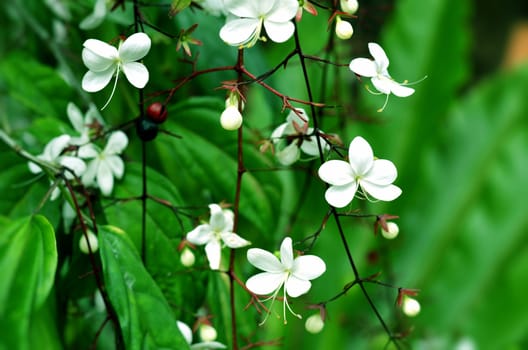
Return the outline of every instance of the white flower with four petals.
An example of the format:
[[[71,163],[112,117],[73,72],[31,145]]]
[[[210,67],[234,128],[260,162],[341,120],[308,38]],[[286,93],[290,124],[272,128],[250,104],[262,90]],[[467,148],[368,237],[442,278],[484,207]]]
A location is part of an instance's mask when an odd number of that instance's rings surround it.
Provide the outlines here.
[[[234,213],[228,209],[223,209],[217,204],[210,204],[210,218],[209,223],[200,225],[188,233],[186,237],[189,242],[198,245],[205,245],[205,250],[211,270],[218,270],[220,266],[222,243],[233,249],[243,247],[252,244],[233,232],[233,225]]]
[[[296,16],[299,5],[298,0],[224,0],[225,7],[232,16],[228,18],[226,24],[220,29],[220,36],[223,41],[230,45],[240,47],[252,47],[261,37],[262,26],[264,27],[269,38],[273,41],[279,43],[287,41],[294,33],[295,27],[291,20]]]
[[[399,83],[393,80],[388,72],[389,60],[384,50],[376,43],[369,43],[368,46],[370,53],[374,59],[360,58],[353,59],[349,64],[349,68],[356,74],[362,76],[371,78],[371,81],[375,88],[382,94],[386,94],[387,98],[383,107],[378,110],[382,111],[385,107],[388,101],[388,97],[391,93],[399,97],[407,97],[413,94],[415,90],[409,87],[405,86],[405,83]]]
[[[119,154],[128,146],[128,139],[125,133],[121,131],[115,131],[110,136],[105,147],[102,151],[92,143],[79,147],[79,157],[87,159],[92,159],[88,165],[86,170],[81,179],[84,185],[89,186],[95,186],[99,188],[102,194],[107,196],[111,194],[114,184],[114,177],[118,179],[122,178],[124,171],[124,163]]]
[[[326,270],[326,265],[322,259],[313,255],[304,255],[294,258],[291,237],[286,237],[283,241],[280,248],[280,260],[273,254],[260,248],[252,248],[247,251],[247,258],[250,263],[264,272],[258,274],[249,278],[246,283],[246,287],[252,292],[259,295],[265,295],[272,294],[270,298],[274,301],[280,290],[284,285],[283,296],[284,294],[283,317],[286,324],[286,307],[296,317],[301,318],[301,316],[293,312],[288,303],[287,299],[287,295],[294,298],[307,293],[311,287],[310,281],[322,275]]]
[[[331,160],[326,162],[321,165],[318,171],[319,177],[324,181],[331,185],[325,193],[325,197],[328,203],[334,207],[341,208],[347,206],[352,200],[360,187],[364,197],[368,199],[369,195],[376,199],[384,201],[391,201],[399,197],[402,192],[400,188],[392,184],[395,180],[397,176],[397,169],[391,161],[383,159],[374,159],[373,150],[366,140],[359,136],[354,138],[349,147],[348,156],[348,161],[336,160]]]
[[[107,106],[114,94],[120,72],[123,71],[128,81],[135,87],[141,89],[146,85],[149,79],[149,73],[146,67],[142,63],[136,62],[141,59],[149,52],[151,45],[151,39],[144,33],[135,33],[120,43],[118,49],[102,41],[95,39],[88,39],[83,43],[82,60],[89,70],[84,76],[82,80],[82,88],[88,92],[96,92],[101,90],[106,87],[115,74],[115,82],[110,97],[103,107],[103,109]]]
[[[74,103],[70,102],[67,106],[67,115],[73,127],[79,134],[79,136],[71,137],[70,144],[79,146],[86,144],[90,142],[90,134],[92,131],[94,123],[102,124],[102,119],[99,114],[95,106],[92,104],[84,116],[80,110]]]

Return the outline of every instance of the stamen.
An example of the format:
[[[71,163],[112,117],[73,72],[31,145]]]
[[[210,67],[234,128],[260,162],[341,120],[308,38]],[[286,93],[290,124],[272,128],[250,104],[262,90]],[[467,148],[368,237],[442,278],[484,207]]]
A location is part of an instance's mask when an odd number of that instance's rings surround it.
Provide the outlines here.
[[[120,71],[120,64],[117,65],[115,81],[110,95],[107,101],[101,109],[101,111],[105,109],[110,102],[115,92],[119,75]]]

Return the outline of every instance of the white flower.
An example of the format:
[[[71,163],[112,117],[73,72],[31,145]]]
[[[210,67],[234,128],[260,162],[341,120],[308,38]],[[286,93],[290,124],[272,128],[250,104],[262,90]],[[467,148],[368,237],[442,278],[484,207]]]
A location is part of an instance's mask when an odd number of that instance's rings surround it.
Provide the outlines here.
[[[93,29],[99,26],[103,21],[106,16],[108,11],[107,12],[106,0],[96,0],[93,11],[92,13],[81,21],[79,25],[80,29],[84,30],[88,30]]]
[[[380,93],[388,95],[384,105],[379,111],[383,110],[387,102],[389,94],[393,94],[399,97],[407,97],[413,94],[415,90],[393,80],[388,72],[389,61],[387,56],[383,49],[377,43],[369,43],[368,45],[370,53],[375,60],[371,60],[366,58],[358,58],[354,59],[350,62],[349,67],[355,74],[366,77],[370,77],[373,85]]]
[[[78,132],[80,136],[76,137],[71,137],[70,144],[75,145],[82,145],[86,144],[90,142],[90,134],[92,130],[95,122],[102,124],[102,120],[95,106],[91,105],[88,110],[84,116],[79,109],[74,103],[70,102],[67,106],[67,115],[74,129]]]
[[[325,196],[328,203],[334,207],[341,208],[349,204],[354,197],[359,187],[360,187],[363,194],[367,199],[369,195],[376,199],[384,201],[391,201],[399,197],[402,192],[400,188],[391,184],[397,178],[397,169],[391,161],[382,159],[375,159],[371,147],[366,140],[359,136],[354,138],[349,147],[348,156],[348,161],[336,160],[331,160],[322,164],[318,172],[320,178],[324,181],[331,185],[326,191]]]
[[[116,87],[119,74],[122,69],[128,81],[136,88],[143,88],[147,83],[149,79],[149,73],[147,69],[143,64],[135,61],[142,59],[149,52],[151,44],[150,38],[144,33],[136,33],[121,42],[118,49],[102,41],[94,39],[88,39],[83,43],[82,60],[89,70],[84,76],[82,80],[82,87],[85,91],[92,92],[96,92],[102,90],[110,81],[114,75],[116,76],[112,92],[107,102],[103,108],[108,104],[112,97]]]
[[[68,170],[64,172],[64,177],[69,180],[71,180],[82,175],[86,169],[86,165],[84,161],[74,156],[64,154],[65,149],[70,145],[70,141],[71,139],[69,135],[62,135],[52,139],[45,147],[43,153],[35,157],[52,165],[63,167]],[[38,165],[30,161],[28,164],[30,172],[37,174],[42,172],[42,168]],[[51,195],[51,200],[55,200],[58,196],[60,192],[56,187]]]
[[[313,135],[314,129],[308,126],[309,117],[302,108],[298,108],[297,111],[301,116],[291,110],[286,119],[286,122],[280,125],[272,132],[271,137],[274,144],[275,154],[281,164],[286,165],[294,164],[300,157],[301,151],[310,156],[318,156],[319,152],[316,136]],[[321,138],[321,145],[324,151],[329,150],[329,145]]]
[[[253,265],[261,270],[265,271],[249,278],[246,283],[246,287],[252,292],[259,295],[273,294],[270,298],[274,301],[283,285],[284,286],[283,297],[284,297],[283,314],[284,321],[286,324],[286,307],[296,317],[301,318],[301,316],[293,312],[288,303],[287,299],[287,295],[294,298],[307,293],[311,287],[311,280],[316,278],[323,274],[326,270],[326,266],[323,260],[316,256],[312,255],[305,255],[294,258],[292,246],[292,238],[286,237],[283,241],[280,248],[280,260],[270,252],[257,248],[248,249],[247,255],[248,261]]]
[[[201,350],[214,349],[223,349],[227,348],[225,345],[215,341],[208,341],[192,344],[193,337],[192,336],[192,331],[190,327],[185,323],[178,320],[177,325],[181,333],[186,341],[190,346],[191,350],[196,350],[203,349]]]
[[[233,249],[246,246],[251,243],[233,232],[233,221],[234,215],[232,211],[227,209],[223,209],[217,204],[210,204],[210,219],[208,224],[201,224],[187,234],[186,238],[190,242],[197,245],[205,245],[205,250],[211,270],[218,270],[220,266],[221,256],[222,242],[228,247]]]
[[[226,24],[221,28],[220,33],[221,39],[230,45],[240,47],[251,47],[261,38],[262,25],[264,27],[269,38],[274,42],[281,43],[289,39],[294,34],[295,26],[291,21],[295,16],[299,7],[298,0],[224,0],[226,10],[236,18],[228,19]]]
[[[88,144],[79,148],[79,156],[88,159],[92,159],[81,179],[86,186],[95,186],[99,188],[103,195],[109,196],[113,189],[114,181],[114,177],[118,179],[122,178],[124,171],[124,163],[119,154],[128,146],[128,139],[125,133],[121,131],[116,131],[111,134],[104,149],[101,152],[94,144]]]

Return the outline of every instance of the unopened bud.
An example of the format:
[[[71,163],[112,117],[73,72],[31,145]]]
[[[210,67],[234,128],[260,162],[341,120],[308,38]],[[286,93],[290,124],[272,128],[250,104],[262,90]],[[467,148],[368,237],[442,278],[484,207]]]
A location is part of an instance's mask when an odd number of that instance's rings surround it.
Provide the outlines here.
[[[214,327],[211,326],[206,324],[202,324],[200,327],[199,331],[200,337],[204,342],[211,342],[216,340],[217,336],[217,332]]]
[[[338,15],[336,18],[336,23],[335,32],[338,38],[345,40],[350,39],[353,34],[353,28],[350,22],[342,20]]]
[[[79,242],[79,248],[82,253],[89,254],[88,242],[92,252],[93,253],[97,251],[98,249],[98,240],[96,235],[90,231],[86,232],[88,233],[82,235]],[[86,236],[88,240],[87,242]]]
[[[228,106],[222,113],[220,118],[220,122],[223,128],[227,130],[237,130],[242,125],[243,119],[241,114],[236,106]]]
[[[308,332],[314,334],[320,333],[324,327],[324,322],[321,317],[322,316],[318,313],[307,318],[305,323],[305,327]]]
[[[413,317],[419,314],[421,307],[418,301],[405,295],[402,306],[402,310],[404,314],[410,317]]]
[[[387,232],[382,226],[381,230],[382,236],[387,239],[393,239],[397,237],[399,233],[399,229],[398,225],[394,222],[386,222]]]
[[[342,11],[352,15],[356,13],[358,9],[359,5],[357,0],[341,0],[340,3]]]
[[[180,258],[181,263],[183,266],[190,267],[194,265],[195,261],[195,257],[193,253],[189,248],[185,247],[181,253]]]

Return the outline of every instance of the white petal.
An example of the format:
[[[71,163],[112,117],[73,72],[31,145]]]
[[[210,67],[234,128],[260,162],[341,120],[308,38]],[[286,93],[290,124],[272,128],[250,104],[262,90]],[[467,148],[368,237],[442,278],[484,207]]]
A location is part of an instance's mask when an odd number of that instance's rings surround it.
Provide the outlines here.
[[[282,265],[287,269],[289,269],[293,267],[294,258],[293,255],[292,240],[290,237],[286,237],[281,244],[280,251],[280,256]]]
[[[78,152],[78,156],[81,158],[89,159],[98,157],[99,153],[97,149],[94,145],[90,143],[91,144],[84,145],[79,148]]]
[[[269,252],[259,248],[252,248],[247,251],[247,258],[250,263],[259,269],[265,271],[273,273],[281,273],[284,271],[284,267],[281,263],[276,256]]]
[[[292,271],[293,276],[298,277],[296,278],[307,280],[311,280],[316,278],[323,274],[326,270],[326,265],[322,259],[314,255],[303,255],[305,256],[300,256],[295,259]]]
[[[95,39],[88,39],[83,43],[83,47],[91,51],[98,56],[103,57],[109,59],[114,59],[118,57],[118,52],[116,48],[110,45],[105,42]]]
[[[369,43],[368,45],[369,51],[381,71],[383,71],[387,69],[389,65],[389,61],[387,56],[385,52],[381,47],[381,46],[376,43]]]
[[[287,41],[294,33],[295,28],[294,24],[290,21],[286,22],[273,22],[269,20],[264,20],[264,26],[267,34],[270,39],[275,42],[280,43]]]
[[[128,81],[135,87],[141,89],[145,87],[148,82],[149,78],[149,73],[146,67],[142,63],[134,62],[123,63],[122,68],[124,73]]]
[[[220,244],[221,243],[214,239],[208,242],[205,247],[205,251],[209,262],[210,268],[213,270],[218,270],[220,266],[221,254],[221,248]]]
[[[380,185],[388,185],[392,183],[397,177],[397,170],[395,166],[391,161],[383,159],[374,160],[374,162],[372,167],[369,172],[368,172],[361,181],[367,180],[372,183]]]
[[[221,29],[219,34],[221,39],[228,44],[234,46],[239,46],[243,45],[247,43],[257,35],[257,31],[260,25],[260,20],[253,18],[245,18],[243,19],[238,19],[232,20],[226,23]]]
[[[194,344],[191,345],[191,350],[203,350],[220,349],[224,349],[228,348],[224,344],[214,341],[210,342],[202,342]]]
[[[391,91],[395,96],[402,97],[407,97],[413,94],[415,91],[414,89],[406,86],[404,86],[395,82],[394,83],[391,87]]]
[[[141,59],[148,54],[151,46],[151,41],[147,34],[140,32],[141,33],[136,33],[127,38],[121,45],[119,49],[119,56],[124,63],[136,61]]]
[[[306,113],[303,108],[298,108],[295,110],[301,114],[302,118],[296,113],[294,111],[290,111],[286,119],[289,124],[293,125],[293,121],[294,122],[300,127],[302,127],[309,122],[309,117]]]
[[[325,193],[325,198],[328,203],[332,206],[338,208],[342,208],[349,204],[353,199],[357,190],[358,186],[357,182],[353,182],[347,185],[339,186],[332,186],[327,189]]]
[[[82,89],[88,92],[96,92],[101,90],[107,86],[115,72],[115,68],[116,67],[112,66],[106,70],[101,72],[97,72],[89,71],[83,76],[82,83]]]
[[[234,249],[246,246],[251,244],[250,242],[244,239],[235,233],[226,232],[221,234],[221,238],[225,245],[229,247]]]
[[[80,29],[87,30],[96,28],[98,26],[102,23],[107,12],[106,5],[106,0],[97,0],[97,1],[94,7],[94,11],[90,15],[83,19],[79,25]]]
[[[375,88],[382,93],[386,94],[390,94],[393,87],[395,83],[392,79],[385,76],[380,75],[371,78],[371,81]]]
[[[124,132],[120,131],[114,131],[110,136],[103,152],[107,155],[119,154],[127,147],[128,143],[128,138]]]
[[[203,245],[205,244],[214,238],[210,226],[207,224],[203,224],[198,226],[188,233],[187,233],[186,237],[188,241],[194,244],[199,245]]]
[[[224,231],[226,223],[224,213],[221,207],[217,204],[211,204],[209,205],[210,211],[210,217],[209,224],[212,231],[216,231],[220,232]]]
[[[57,160],[57,159],[63,151],[68,145],[71,139],[69,135],[62,135],[52,139],[45,147],[44,151],[42,155],[42,159],[44,160],[53,162]]]
[[[290,296],[293,297],[297,297],[304,294],[308,292],[311,287],[311,282],[302,279],[296,278],[296,277],[292,275],[287,280],[285,284],[286,293]]]
[[[324,181],[332,185],[340,186],[352,183],[355,181],[353,172],[351,167],[349,163],[344,161],[338,160],[331,160],[322,164],[319,169],[318,172],[319,177]]]
[[[91,186],[95,185],[95,179],[97,175],[97,171],[99,166],[99,161],[100,160],[96,159],[89,163],[84,173],[83,174],[81,179],[82,183],[86,186]]]
[[[376,199],[384,201],[391,201],[397,198],[401,195],[402,191],[400,188],[394,185],[380,185],[374,184],[363,179],[360,183],[363,190],[367,192],[370,196]]]
[[[180,332],[188,344],[191,344],[192,342],[192,331],[190,327],[186,324],[185,323],[178,320],[177,321],[177,325],[179,329]]]
[[[110,169],[115,178],[120,179],[121,179],[124,174],[124,163],[122,159],[118,156],[114,155],[110,155],[105,157],[104,161]]]
[[[290,165],[294,163],[298,160],[300,156],[300,152],[298,147],[296,143],[291,143],[283,149],[275,153],[278,160],[282,165],[286,165],[286,166]]]
[[[61,157],[60,158],[60,164],[66,168],[72,171],[78,177],[82,175],[86,169],[86,165],[85,162],[80,159],[76,157],[68,156],[63,156]],[[70,171],[68,171],[64,174],[66,178],[71,179],[73,178],[73,173],[72,175]]]
[[[352,70],[355,74],[366,77],[373,77],[377,75],[377,67],[374,61],[371,60],[366,58],[356,58],[351,61],[349,65],[350,70]]]
[[[357,136],[352,141],[349,147],[348,155],[349,157],[349,162],[353,172],[356,175],[364,175],[370,170],[373,165],[374,159],[373,151],[370,145],[363,137]]]
[[[246,287],[252,292],[259,295],[264,295],[269,294],[280,288],[284,281],[287,275],[287,272],[275,273],[267,272],[263,272],[249,278],[246,283]]]
[[[110,168],[106,162],[101,161],[97,170],[97,184],[103,195],[108,196],[110,195],[113,189],[114,180],[112,172]]]
[[[67,115],[71,123],[75,130],[81,133],[84,131],[85,127],[84,118],[81,112],[77,106],[73,103],[69,102],[67,106]]]
[[[282,138],[281,138],[285,133],[285,129],[288,125],[288,123],[284,123],[280,125],[279,125],[272,133],[270,137],[271,138],[273,142],[278,142],[282,140]]]
[[[262,13],[259,13],[259,3],[262,3],[270,8],[272,5],[272,1],[250,0],[224,0],[224,5],[227,10],[235,16],[242,17],[256,18]]]
[[[36,174],[42,172],[42,168],[38,165],[32,162],[28,162],[28,166],[31,173]]]
[[[275,4],[266,16],[266,20],[277,22],[285,22],[290,20],[294,18],[299,8],[299,2],[296,0],[275,0]],[[264,2],[263,0],[259,2]]]

